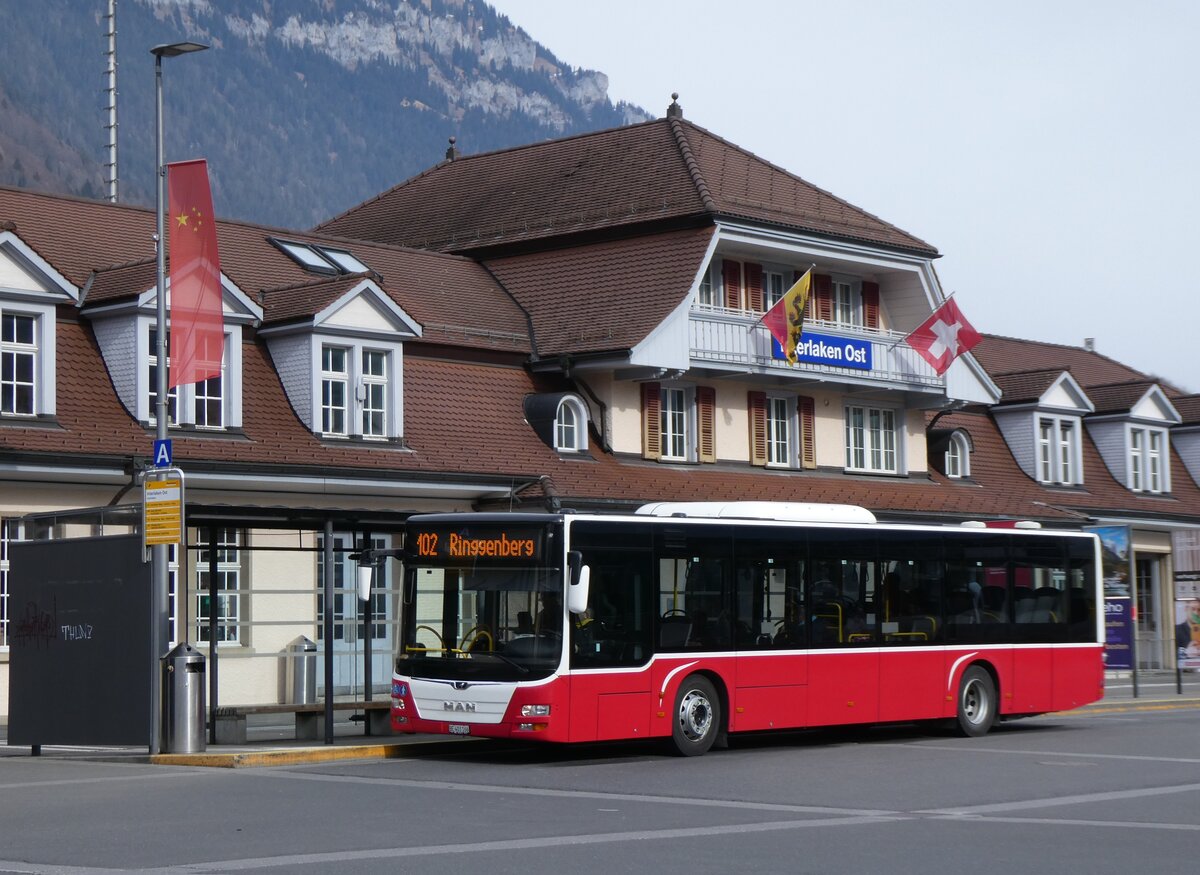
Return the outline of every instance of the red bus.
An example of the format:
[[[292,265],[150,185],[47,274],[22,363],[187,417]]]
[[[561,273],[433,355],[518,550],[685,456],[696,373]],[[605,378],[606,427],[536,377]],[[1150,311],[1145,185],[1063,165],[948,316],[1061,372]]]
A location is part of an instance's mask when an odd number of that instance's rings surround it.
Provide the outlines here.
[[[878,523],[868,510],[849,506],[759,502],[650,504],[633,515],[461,513],[413,516],[406,525],[402,618],[392,686],[391,721],[397,731],[570,742],[647,738],[670,739],[680,754],[700,755],[732,733],[864,723],[947,721],[967,736],[984,735],[997,720],[1078,707],[1103,696],[1103,621],[1099,541],[1092,534],[1041,529],[1031,522],[1011,529]]]

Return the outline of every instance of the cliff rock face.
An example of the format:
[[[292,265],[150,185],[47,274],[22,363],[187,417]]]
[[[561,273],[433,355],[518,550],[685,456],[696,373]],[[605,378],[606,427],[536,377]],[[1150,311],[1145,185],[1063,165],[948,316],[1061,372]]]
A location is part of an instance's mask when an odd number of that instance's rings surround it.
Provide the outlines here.
[[[436,163],[453,135],[461,152],[469,153],[645,120],[650,115],[628,104],[611,104],[604,73],[570,67],[480,0],[119,0],[117,11],[119,192],[122,201],[149,204],[153,196],[153,77],[150,46],[187,39],[210,44],[212,51],[163,63],[167,160],[207,157],[218,213],[296,227],[315,223]],[[37,4],[0,4],[0,42],[7,60],[0,84],[7,99],[0,107],[6,137],[0,160],[0,183],[90,195],[106,192],[103,74],[107,0],[44,0]],[[39,167],[36,180],[29,171],[46,150],[45,130],[58,135],[59,165],[73,169],[60,177]]]

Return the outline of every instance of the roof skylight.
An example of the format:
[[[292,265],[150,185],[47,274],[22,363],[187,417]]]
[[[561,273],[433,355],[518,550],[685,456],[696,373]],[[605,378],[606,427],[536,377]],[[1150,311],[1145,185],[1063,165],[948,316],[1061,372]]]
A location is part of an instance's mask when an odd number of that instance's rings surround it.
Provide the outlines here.
[[[308,271],[327,274],[369,273],[371,269],[348,250],[274,238],[269,238],[272,243]]]

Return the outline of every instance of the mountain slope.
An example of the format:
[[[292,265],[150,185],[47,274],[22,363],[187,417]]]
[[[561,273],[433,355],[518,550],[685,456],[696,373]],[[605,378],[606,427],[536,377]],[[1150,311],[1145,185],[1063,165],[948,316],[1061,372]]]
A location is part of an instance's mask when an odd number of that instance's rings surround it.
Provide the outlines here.
[[[462,153],[470,153],[645,120],[649,114],[628,104],[612,105],[603,73],[571,69],[480,0],[292,0],[121,0],[117,6],[119,190],[122,202],[153,204],[154,152],[154,62],[150,47],[189,39],[211,45],[213,50],[163,61],[166,160],[208,159],[216,209],[220,215],[292,227],[310,226],[442,160],[451,135]],[[42,0],[37,4],[0,3],[0,41],[6,60],[0,76],[0,183],[91,196],[105,194],[105,0]]]

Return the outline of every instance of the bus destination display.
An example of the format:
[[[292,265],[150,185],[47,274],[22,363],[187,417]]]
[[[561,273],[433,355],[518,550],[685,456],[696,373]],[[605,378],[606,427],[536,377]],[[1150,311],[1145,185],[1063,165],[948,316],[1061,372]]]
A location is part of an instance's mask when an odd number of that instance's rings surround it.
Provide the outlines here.
[[[467,560],[527,561],[541,559],[543,532],[536,528],[509,529],[505,528],[469,529],[435,528],[410,532],[409,552],[418,559],[448,562]]]

